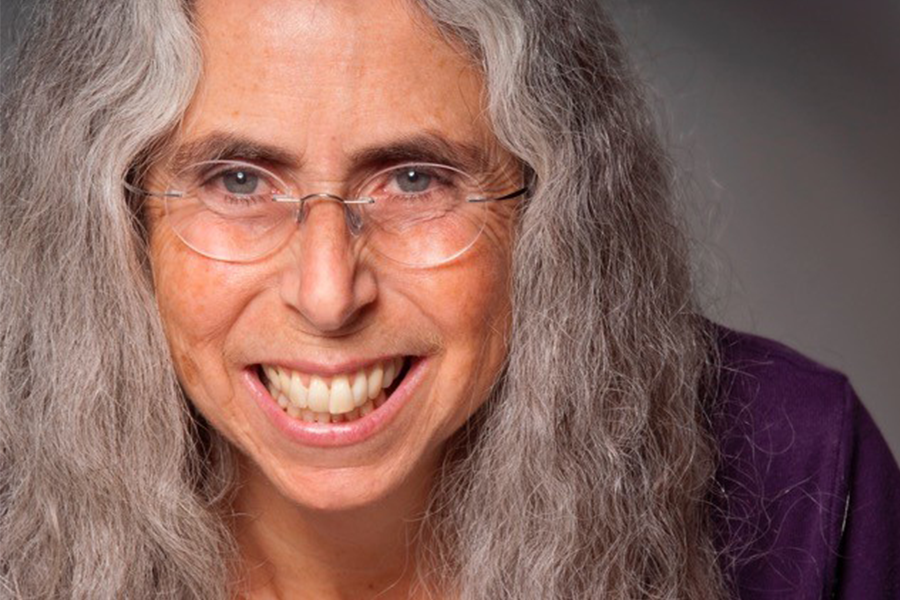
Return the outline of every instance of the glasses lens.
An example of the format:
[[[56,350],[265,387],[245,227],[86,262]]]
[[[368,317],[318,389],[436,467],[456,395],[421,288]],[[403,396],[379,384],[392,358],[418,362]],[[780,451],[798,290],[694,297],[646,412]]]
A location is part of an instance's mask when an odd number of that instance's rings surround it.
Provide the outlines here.
[[[486,203],[468,201],[482,197],[482,187],[475,178],[453,167],[416,162],[380,171],[366,180],[354,195],[354,199],[366,199],[366,203],[345,205],[348,224],[356,242],[393,261],[413,267],[434,266],[456,258],[472,246],[484,227],[487,214]],[[230,262],[247,262],[262,258],[282,246],[296,230],[298,210],[305,210],[296,200],[278,202],[279,197],[293,197],[292,189],[280,177],[265,169],[239,161],[209,161],[190,166],[173,178],[166,196],[167,217],[174,230],[187,245],[204,256]]]
[[[374,200],[364,206],[368,246],[378,253],[402,264],[421,267],[432,266],[454,259],[468,249],[476,240],[485,224],[486,210],[484,203],[470,203],[468,199],[480,197],[480,185],[472,176],[450,167],[431,164],[409,164],[379,172],[367,180],[358,196]]]
[[[244,262],[259,258],[276,249],[286,241],[295,227],[293,217],[296,209],[293,204],[274,202],[273,196],[288,193],[288,187],[279,177],[268,171],[245,163],[230,161],[209,161],[190,166],[175,177],[169,189],[180,191],[166,200],[167,216],[174,230],[188,246],[201,254],[218,260]]]

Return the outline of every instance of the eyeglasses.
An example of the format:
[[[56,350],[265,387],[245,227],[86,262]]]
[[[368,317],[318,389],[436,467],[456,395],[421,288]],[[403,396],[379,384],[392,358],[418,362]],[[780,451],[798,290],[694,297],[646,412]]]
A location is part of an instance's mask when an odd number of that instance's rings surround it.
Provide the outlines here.
[[[354,241],[391,260],[412,267],[431,267],[453,260],[473,246],[490,218],[489,204],[518,199],[527,194],[528,186],[500,195],[492,194],[496,185],[450,166],[426,163],[407,163],[382,170],[351,186],[348,199],[325,193],[299,195],[296,185],[268,170],[242,161],[216,160],[191,165],[172,177],[164,192],[142,190],[126,184],[132,192],[163,199],[166,219],[174,231],[186,245],[203,256],[222,261],[242,263],[261,259],[284,245],[318,201],[342,203],[348,229]]]

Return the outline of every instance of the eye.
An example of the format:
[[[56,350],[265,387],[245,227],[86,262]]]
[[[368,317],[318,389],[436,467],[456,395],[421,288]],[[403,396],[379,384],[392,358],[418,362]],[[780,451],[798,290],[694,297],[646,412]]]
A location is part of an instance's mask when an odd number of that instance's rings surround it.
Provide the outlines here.
[[[232,211],[237,204],[245,206],[254,205],[261,207],[271,203],[272,195],[286,189],[276,175],[256,166],[236,161],[212,161],[205,163],[200,163],[186,170],[185,180],[194,179],[197,183],[189,188],[190,195],[201,201],[214,212],[221,213]]]
[[[238,195],[250,195],[256,193],[259,187],[259,176],[251,171],[244,169],[233,169],[219,174],[217,178],[221,181],[221,185],[230,193]]]
[[[369,207],[368,212],[383,210],[386,206],[415,205],[427,204],[433,206],[457,203],[465,198],[471,186],[467,184],[467,175],[451,167],[427,163],[409,163],[396,166],[377,173],[363,183],[356,193],[360,197],[370,197],[377,203],[379,207]]]
[[[420,193],[425,191],[430,187],[432,180],[432,175],[417,168],[405,168],[395,174],[395,180],[398,188],[405,193]]]

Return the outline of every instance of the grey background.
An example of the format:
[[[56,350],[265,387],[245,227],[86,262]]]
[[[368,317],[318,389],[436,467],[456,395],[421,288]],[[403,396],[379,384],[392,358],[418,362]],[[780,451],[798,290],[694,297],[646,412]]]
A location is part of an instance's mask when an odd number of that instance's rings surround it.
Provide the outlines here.
[[[900,403],[896,390],[900,365],[896,348],[900,335],[900,234],[900,152],[900,0],[734,0],[610,0],[607,4],[624,31],[635,61],[645,80],[681,171],[679,186],[694,237],[708,315],[728,325],[781,340],[821,362],[847,373],[898,457],[900,454]],[[16,27],[23,0],[1,0],[0,11],[1,48],[8,49]]]
[[[612,0],[611,10],[625,32],[634,60],[648,85],[682,173],[680,186],[698,248],[698,261],[707,274],[704,288],[708,313],[727,325],[778,339],[825,364],[846,373],[892,447],[895,456],[900,456],[900,401],[898,397],[900,324],[900,151],[900,0],[738,0]]]

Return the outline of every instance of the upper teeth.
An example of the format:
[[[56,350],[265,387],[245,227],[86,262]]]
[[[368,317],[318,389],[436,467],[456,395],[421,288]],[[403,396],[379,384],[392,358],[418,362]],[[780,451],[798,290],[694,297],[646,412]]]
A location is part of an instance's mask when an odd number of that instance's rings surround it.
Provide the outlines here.
[[[390,386],[403,366],[403,358],[397,357],[379,362],[368,368],[359,370],[354,373],[342,374],[330,377],[311,375],[277,366],[264,365],[263,369],[268,379],[267,386],[273,397],[285,408],[288,402],[298,409],[308,409],[314,412],[329,412],[333,414],[348,413],[378,397],[382,390]]]

